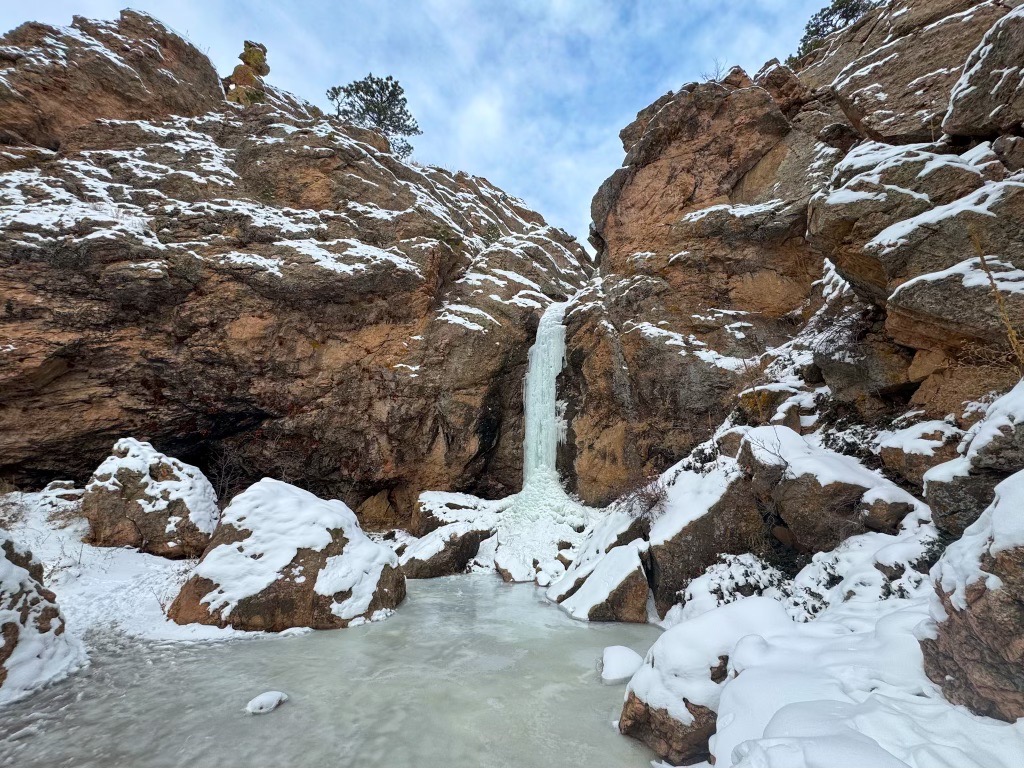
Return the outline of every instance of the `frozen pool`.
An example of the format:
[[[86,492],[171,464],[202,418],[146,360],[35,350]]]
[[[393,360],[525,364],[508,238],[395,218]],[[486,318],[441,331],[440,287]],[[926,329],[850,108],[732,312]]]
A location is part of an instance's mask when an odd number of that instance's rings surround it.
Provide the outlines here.
[[[299,766],[418,768],[646,767],[654,755],[637,743],[619,735],[612,725],[620,710],[625,685],[602,686],[596,665],[605,645],[626,645],[644,654],[659,632],[650,626],[581,624],[568,618],[530,585],[507,586],[491,574],[409,582],[409,597],[395,616],[384,622],[346,630],[317,632],[294,638],[271,638],[203,644],[158,644],[92,637],[91,667],[67,681],[0,710],[0,765],[146,768],[153,766],[292,768]],[[254,717],[244,712],[247,701],[265,690],[284,690],[291,699],[273,713]]]

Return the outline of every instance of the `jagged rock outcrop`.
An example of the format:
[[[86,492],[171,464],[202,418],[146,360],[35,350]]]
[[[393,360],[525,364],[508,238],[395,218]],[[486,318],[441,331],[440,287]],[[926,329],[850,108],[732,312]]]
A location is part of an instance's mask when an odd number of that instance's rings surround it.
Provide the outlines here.
[[[5,60],[42,57],[24,76],[39,84],[19,95],[52,130],[26,129],[16,110],[1,110],[0,127],[47,146],[60,142],[60,155],[24,142],[5,147],[0,193],[0,322],[5,341],[0,360],[0,451],[3,473],[30,479],[91,472],[115,440],[129,433],[206,470],[225,464],[242,469],[232,492],[264,475],[294,480],[324,495],[343,497],[355,508],[369,500],[372,520],[381,528],[406,523],[421,489],[451,489],[495,497],[518,489],[521,481],[522,382],[537,320],[549,300],[569,297],[588,276],[589,260],[575,240],[481,178],[400,162],[381,135],[320,116],[319,110],[265,84],[267,102],[243,108],[227,102],[206,57],[148,17],[126,12],[118,25],[78,21],[73,31],[27,26],[6,39]],[[58,67],[56,49],[72,51],[90,34],[89,57],[120,28],[130,54],[102,66]],[[92,98],[89,109],[42,94],[73,92],[94,95],[118,86],[108,69],[147,85],[144,98]],[[134,45],[125,35],[138,26],[149,43]],[[170,61],[190,68],[155,74]]]
[[[199,557],[206,548],[219,518],[216,494],[210,483],[199,469],[157,452],[150,444],[125,437],[114,444],[112,454],[93,473],[82,498],[82,513],[90,525],[89,542],[100,546],[135,547],[141,551],[172,558]]]
[[[267,49],[265,45],[245,40],[243,52],[237,57],[243,62],[236,66],[231,75],[224,79],[227,100],[246,107],[266,101],[266,88],[262,78],[270,74],[270,68],[266,60]]]
[[[168,617],[181,624],[198,623],[256,631],[282,631],[291,627],[340,628],[379,617],[395,609],[405,597],[405,580],[392,549],[369,540],[360,528],[353,512],[340,501],[325,501],[304,490],[267,477],[234,498],[226,508],[204,556],[168,610]]]
[[[0,530],[0,703],[8,702],[21,697],[49,681],[63,677],[86,662],[80,642],[65,633],[65,621],[56,602],[56,595],[43,585],[43,567],[30,552],[17,544],[7,531]]]
[[[576,481],[576,489],[587,501],[604,502],[690,451],[726,413],[738,388],[757,375],[759,352],[790,337],[821,266],[804,239],[807,202],[843,152],[816,137],[823,131],[844,121],[828,94],[816,99],[789,69],[775,62],[752,79],[737,69],[721,82],[688,85],[648,107],[621,133],[627,154],[624,165],[604,183],[593,201],[592,241],[599,251],[600,276],[568,313],[567,369],[561,385],[569,404],[570,440],[561,462]]]
[[[205,54],[147,14],[125,9],[117,21],[95,21],[76,16],[67,30],[32,22],[23,24],[0,39],[0,132],[5,144],[28,144],[55,150],[73,130],[100,118],[159,120],[172,115],[197,116],[220,108],[224,96],[218,75]]]

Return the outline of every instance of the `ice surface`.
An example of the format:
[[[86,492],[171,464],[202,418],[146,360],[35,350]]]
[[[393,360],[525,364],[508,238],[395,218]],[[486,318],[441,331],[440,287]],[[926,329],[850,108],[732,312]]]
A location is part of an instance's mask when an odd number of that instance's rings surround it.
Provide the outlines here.
[[[0,764],[21,768],[151,766],[290,768],[446,768],[586,766],[590,768],[646,768],[653,756],[646,748],[609,727],[621,712],[622,688],[602,685],[595,663],[607,646],[620,645],[643,651],[659,633],[645,625],[582,625],[566,616],[529,585],[505,585],[492,573],[409,582],[409,599],[391,620],[344,631],[322,631],[284,639],[274,636],[217,643],[151,643],[103,634],[93,652],[93,671],[37,693],[23,706],[0,709]],[[287,692],[291,700],[270,718],[250,718],[241,711],[246,697],[270,689]]]

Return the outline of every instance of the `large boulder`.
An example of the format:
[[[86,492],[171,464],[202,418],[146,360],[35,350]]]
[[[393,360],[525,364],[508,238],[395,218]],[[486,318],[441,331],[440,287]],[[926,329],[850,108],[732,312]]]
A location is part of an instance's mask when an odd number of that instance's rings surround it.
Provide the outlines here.
[[[785,632],[793,624],[781,603],[770,598],[752,597],[719,608],[672,627],[661,636],[650,649],[641,668],[631,679],[619,723],[619,732],[640,740],[673,765],[685,765],[706,760],[711,756],[708,740],[715,732],[718,706],[724,683],[729,679],[728,654],[742,637],[755,633],[768,636],[774,631]]]
[[[634,623],[646,623],[649,588],[645,570],[641,558],[647,547],[646,541],[638,540],[611,548],[595,563],[593,569],[577,584],[574,574],[569,576],[574,589],[558,601],[561,608],[574,618],[587,621],[616,621]]]
[[[200,623],[246,630],[282,631],[292,627],[339,628],[385,616],[405,598],[405,581],[392,549],[367,539],[351,510],[341,501],[326,501],[296,487],[267,477],[234,498],[226,508],[207,551],[169,609],[168,616],[179,624]]]
[[[959,136],[988,137],[1017,132],[1024,121],[1024,83],[1021,76],[1020,63],[1024,55],[1024,7],[1017,7],[993,24],[968,59],[961,75],[952,91],[949,108],[941,126],[946,133]]]
[[[134,547],[144,552],[172,558],[198,557],[205,549],[216,526],[219,513],[216,494],[211,484],[199,469],[157,451],[151,444],[131,438],[125,438],[115,442],[112,453],[93,473],[82,498],[82,511],[90,525],[89,542],[99,546]]]
[[[70,27],[65,29],[32,22],[21,25],[0,39],[0,128],[8,143],[27,142],[56,150],[70,131],[99,118],[128,119],[156,119],[170,115],[196,116],[222,107],[225,98],[220,80],[209,58],[191,44],[148,15],[134,10],[122,10],[117,22],[96,21],[75,16]]]
[[[43,586],[43,567],[29,551],[19,546],[6,531],[0,530],[0,704],[20,698],[44,684],[63,677],[85,663],[85,652],[80,642],[65,632],[65,621],[57,605],[55,594]]]
[[[997,485],[993,502],[976,521],[965,530],[962,538],[949,547],[933,570],[937,600],[932,612],[936,623],[922,643],[926,671],[950,701],[966,706],[977,714],[1013,722],[1024,716],[1024,640],[1019,629],[1024,623],[1024,486],[1024,472],[1019,472]]]

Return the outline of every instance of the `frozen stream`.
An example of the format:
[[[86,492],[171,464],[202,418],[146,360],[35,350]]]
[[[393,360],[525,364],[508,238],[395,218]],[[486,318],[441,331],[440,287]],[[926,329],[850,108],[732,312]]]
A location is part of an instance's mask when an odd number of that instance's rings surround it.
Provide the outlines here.
[[[648,625],[582,624],[568,618],[531,585],[507,585],[491,574],[409,582],[409,599],[390,620],[361,627],[286,638],[277,637],[209,643],[146,643],[118,638],[94,639],[90,669],[0,711],[0,765],[24,768],[214,766],[445,768],[646,767],[653,755],[638,743],[619,735],[612,725],[620,710],[625,685],[602,686],[596,666],[605,645],[626,645],[644,654],[659,632]],[[289,693],[291,700],[270,715],[250,716],[243,711],[250,698],[271,688]]]

